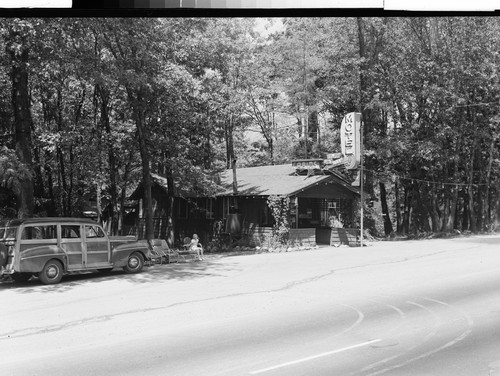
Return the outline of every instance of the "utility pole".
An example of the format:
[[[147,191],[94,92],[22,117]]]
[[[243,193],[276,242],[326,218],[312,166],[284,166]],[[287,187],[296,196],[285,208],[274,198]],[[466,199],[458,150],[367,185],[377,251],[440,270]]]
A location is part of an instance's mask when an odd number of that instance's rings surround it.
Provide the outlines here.
[[[360,216],[360,244],[361,248],[363,247],[364,233],[363,221],[364,215],[364,160],[363,156],[364,144],[364,122],[361,116],[360,127],[360,199],[361,203]]]
[[[361,113],[355,113],[353,112],[346,115],[342,121],[341,128],[341,145],[344,164],[347,170],[357,170],[359,174],[355,181],[351,184],[355,186],[360,186],[360,245],[363,246],[363,225],[364,209],[363,205],[364,201],[364,180],[363,139],[364,126]]]
[[[307,148],[308,140],[308,117],[307,92],[307,86],[306,82],[307,77],[306,64],[306,41],[304,36],[303,38],[303,68],[304,74],[303,79],[304,101],[305,112],[304,125],[304,151],[305,159],[309,158],[308,157],[308,152]]]

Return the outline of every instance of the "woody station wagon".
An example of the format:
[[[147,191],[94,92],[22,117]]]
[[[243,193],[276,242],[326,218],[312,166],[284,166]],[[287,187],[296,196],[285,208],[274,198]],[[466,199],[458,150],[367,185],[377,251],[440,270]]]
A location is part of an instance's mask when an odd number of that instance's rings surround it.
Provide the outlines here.
[[[6,227],[0,227],[0,277],[8,275],[16,281],[26,281],[33,275],[37,276],[43,284],[54,284],[59,282],[64,274],[71,272],[78,272],[90,270],[96,270],[102,272],[110,271],[114,268],[122,268],[128,273],[139,273],[143,268],[145,261],[151,260],[151,251],[146,240],[137,241],[128,237],[108,237],[101,226],[97,223],[89,219],[67,218],[30,218],[10,221]]]

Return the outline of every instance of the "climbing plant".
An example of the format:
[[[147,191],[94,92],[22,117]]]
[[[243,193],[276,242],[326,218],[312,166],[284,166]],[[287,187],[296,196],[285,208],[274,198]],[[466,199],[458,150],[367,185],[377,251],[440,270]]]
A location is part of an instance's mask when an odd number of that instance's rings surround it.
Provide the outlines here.
[[[272,195],[267,198],[267,203],[270,209],[274,220],[273,231],[273,240],[280,244],[285,244],[288,239],[289,230],[290,230],[288,219],[290,204],[290,200],[288,196],[284,195]]]

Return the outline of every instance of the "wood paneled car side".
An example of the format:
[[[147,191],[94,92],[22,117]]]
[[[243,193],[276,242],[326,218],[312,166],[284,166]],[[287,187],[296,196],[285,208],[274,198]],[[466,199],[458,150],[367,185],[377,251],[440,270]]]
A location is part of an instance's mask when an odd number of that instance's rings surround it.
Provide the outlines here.
[[[73,218],[33,218],[12,221],[0,231],[0,240],[3,250],[7,249],[7,256],[3,255],[0,267],[0,275],[9,275],[16,280],[26,280],[35,274],[43,283],[50,284],[58,283],[65,273],[92,270],[106,271],[118,267],[122,268],[129,273],[139,273],[147,261],[151,260],[151,250],[146,240],[137,241],[133,238],[127,237],[109,238],[98,223],[87,219]]]

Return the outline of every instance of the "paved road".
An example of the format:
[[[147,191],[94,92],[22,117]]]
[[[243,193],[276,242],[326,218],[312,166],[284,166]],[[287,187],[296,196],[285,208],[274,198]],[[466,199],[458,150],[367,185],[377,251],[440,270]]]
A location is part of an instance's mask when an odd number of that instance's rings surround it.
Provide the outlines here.
[[[93,275],[68,276],[58,286],[43,286],[36,281],[20,284],[0,284],[0,375],[330,375],[500,375],[500,235],[456,239],[402,242],[380,242],[364,248],[330,248],[281,254],[266,254],[229,257],[209,256],[205,262],[156,266],[138,275],[127,275],[117,271],[108,277]]]

